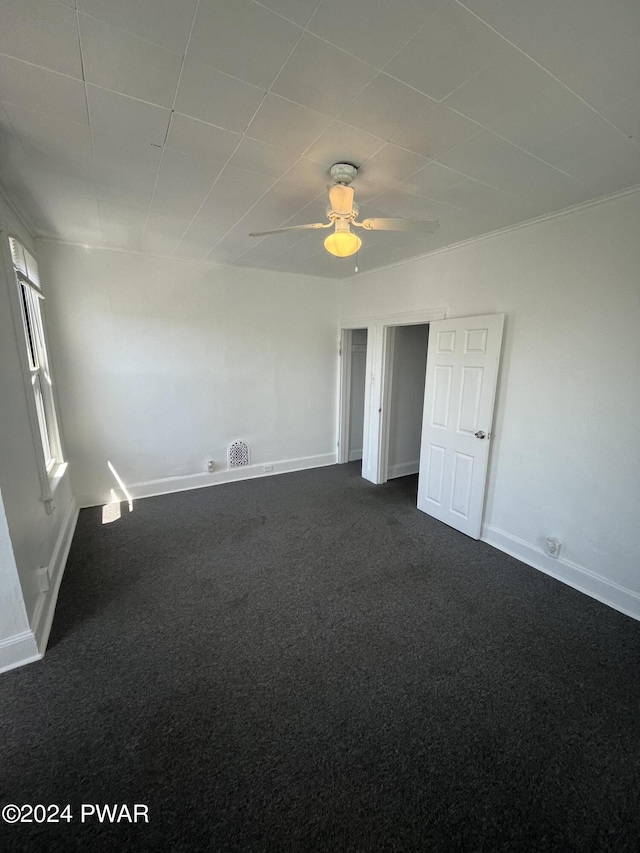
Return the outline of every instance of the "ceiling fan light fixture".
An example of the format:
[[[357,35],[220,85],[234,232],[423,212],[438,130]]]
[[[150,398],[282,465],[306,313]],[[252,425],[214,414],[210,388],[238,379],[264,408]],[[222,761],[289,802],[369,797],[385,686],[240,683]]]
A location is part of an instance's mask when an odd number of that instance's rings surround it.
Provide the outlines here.
[[[348,224],[336,221],[336,230],[327,237],[324,242],[325,249],[331,254],[337,257],[347,257],[354,254],[360,249],[362,242],[358,235],[354,233],[349,229]]]
[[[328,236],[324,242],[324,246],[329,253],[337,257],[347,257],[356,253],[362,245],[361,239],[355,233],[348,231],[336,231]]]

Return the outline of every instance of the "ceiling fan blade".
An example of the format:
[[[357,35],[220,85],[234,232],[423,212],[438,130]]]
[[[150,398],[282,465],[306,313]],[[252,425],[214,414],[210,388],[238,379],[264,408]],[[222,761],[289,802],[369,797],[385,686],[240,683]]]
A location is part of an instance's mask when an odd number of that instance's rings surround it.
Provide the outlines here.
[[[392,218],[369,218],[360,223],[354,222],[353,225],[360,225],[368,230],[403,231],[429,233],[436,231],[440,223],[436,220],[427,220]]]
[[[354,189],[349,186],[337,184],[328,186],[330,204],[331,208],[335,213],[342,214],[351,214],[353,206]]]
[[[286,227],[269,231],[259,232],[252,232],[247,236],[258,237],[276,234],[296,230],[319,229],[327,228],[331,227],[333,223],[330,222],[326,224],[322,223],[306,224]]]

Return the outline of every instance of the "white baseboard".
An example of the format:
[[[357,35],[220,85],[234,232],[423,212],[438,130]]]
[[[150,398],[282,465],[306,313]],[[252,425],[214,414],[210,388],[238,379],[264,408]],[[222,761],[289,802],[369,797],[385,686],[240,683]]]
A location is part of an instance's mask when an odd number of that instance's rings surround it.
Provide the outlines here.
[[[524,541],[488,524],[483,524],[481,540],[591,597],[635,619],[640,621],[640,598],[639,594],[563,558],[554,558]]]
[[[216,471],[211,473],[205,472],[126,485],[132,500],[200,488],[243,480],[269,476],[337,464],[337,457],[336,453],[332,453],[263,463]],[[77,498],[80,507],[101,506],[109,501],[96,496],[84,495]]]
[[[42,658],[42,654],[38,648],[35,637],[32,631],[25,631],[21,633],[0,641],[0,673],[5,672]]]
[[[363,449],[362,448],[349,451],[349,462],[361,460],[363,457]]]
[[[30,621],[37,646],[41,656],[45,653],[53,620],[58,594],[75,529],[79,511],[76,502],[73,498],[59,534],[49,565],[49,590],[41,594],[39,598]]]
[[[0,673],[13,669],[40,659],[44,656],[51,628],[59,590],[78,515],[77,503],[72,499],[52,553],[49,565],[49,590],[41,593],[29,621],[31,629],[0,641]]]
[[[419,471],[419,460],[405,463],[399,463],[388,467],[387,479],[392,479],[418,473]]]

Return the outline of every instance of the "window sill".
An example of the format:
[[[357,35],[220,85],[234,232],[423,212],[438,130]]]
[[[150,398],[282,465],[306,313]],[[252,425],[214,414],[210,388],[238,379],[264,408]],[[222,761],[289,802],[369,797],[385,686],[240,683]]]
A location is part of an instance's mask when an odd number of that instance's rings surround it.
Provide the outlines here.
[[[56,465],[48,475],[49,485],[51,494],[54,494],[57,488],[67,471],[68,467],[68,462],[63,462]]]
[[[42,500],[44,504],[47,515],[51,515],[55,510],[55,505],[54,496],[58,487],[64,478],[68,468],[68,463],[64,462],[55,466],[47,476],[47,490]]]

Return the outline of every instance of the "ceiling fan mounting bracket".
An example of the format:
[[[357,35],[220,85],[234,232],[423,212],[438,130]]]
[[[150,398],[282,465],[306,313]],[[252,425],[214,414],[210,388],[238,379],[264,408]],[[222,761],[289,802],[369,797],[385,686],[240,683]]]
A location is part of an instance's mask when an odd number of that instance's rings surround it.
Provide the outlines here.
[[[358,218],[357,217],[359,212],[359,205],[355,203],[352,203],[352,209],[350,213],[340,213],[333,210],[330,204],[327,206],[326,211],[327,216],[330,221],[334,222],[339,219],[341,220],[352,221]]]
[[[331,176],[335,183],[347,186],[354,180],[357,174],[357,167],[348,163],[336,163],[331,166],[329,171]]]

